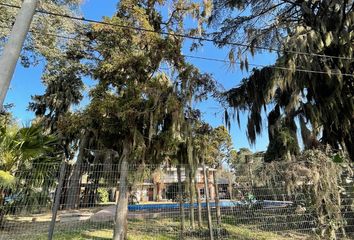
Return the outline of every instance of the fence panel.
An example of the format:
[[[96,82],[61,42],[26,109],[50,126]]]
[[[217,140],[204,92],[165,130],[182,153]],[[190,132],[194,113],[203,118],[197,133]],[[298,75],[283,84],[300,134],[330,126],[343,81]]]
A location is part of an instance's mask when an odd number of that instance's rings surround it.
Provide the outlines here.
[[[321,229],[318,219],[302,192],[289,193],[284,185],[280,184],[275,188],[261,182],[256,182],[246,174],[242,176],[223,170],[206,168],[205,175],[202,166],[194,169],[184,165],[180,166],[180,186],[179,182],[179,169],[174,166],[148,165],[129,165],[127,189],[129,193],[128,220],[128,236],[132,239],[212,239],[273,239],[314,239]],[[60,173],[60,164],[34,164],[20,168],[16,174],[17,184],[10,189],[1,189],[3,200],[0,204],[0,240],[35,239],[46,239],[52,216],[55,196],[59,194],[59,206],[54,228],[54,239],[112,239],[116,210],[116,204],[119,194],[120,170],[118,164],[66,164],[61,188],[57,189]],[[351,238],[354,234],[353,196],[354,192],[352,179],[348,177],[346,182],[343,182],[342,215],[345,227],[336,233],[338,238]]]

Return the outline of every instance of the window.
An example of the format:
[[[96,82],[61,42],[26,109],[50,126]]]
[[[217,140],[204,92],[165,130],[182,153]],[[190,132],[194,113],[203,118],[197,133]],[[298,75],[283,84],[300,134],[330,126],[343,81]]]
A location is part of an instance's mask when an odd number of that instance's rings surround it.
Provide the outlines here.
[[[205,192],[205,190],[206,189],[203,188],[199,189],[201,197],[202,196],[204,196]]]

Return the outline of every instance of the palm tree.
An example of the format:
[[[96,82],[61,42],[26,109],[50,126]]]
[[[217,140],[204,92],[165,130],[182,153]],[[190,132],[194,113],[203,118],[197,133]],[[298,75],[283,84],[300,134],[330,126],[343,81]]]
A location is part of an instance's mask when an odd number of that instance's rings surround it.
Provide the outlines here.
[[[21,197],[15,201],[27,201],[31,196],[33,187],[44,187],[43,192],[49,193],[49,188],[54,185],[56,168],[52,168],[49,170],[45,168],[39,168],[34,164],[49,162],[51,163],[56,162],[57,158],[52,151],[57,141],[53,136],[44,134],[41,125],[32,125],[29,127],[18,128],[9,115],[5,115],[0,117],[1,124],[0,129],[0,176],[1,180],[0,189],[0,223],[1,223],[6,212],[4,204],[5,198],[8,190],[11,189]],[[21,179],[28,179],[23,182],[18,181]]]

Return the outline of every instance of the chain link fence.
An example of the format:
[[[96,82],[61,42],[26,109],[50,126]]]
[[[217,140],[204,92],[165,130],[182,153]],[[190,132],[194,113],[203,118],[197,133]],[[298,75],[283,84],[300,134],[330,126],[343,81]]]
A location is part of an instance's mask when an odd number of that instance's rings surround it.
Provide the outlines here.
[[[320,233],[322,226],[316,213],[302,192],[289,193],[285,187],[280,186],[275,188],[254,179],[248,174],[240,175],[226,170],[210,168],[203,166],[193,168],[183,165],[176,166],[146,165],[130,165],[128,169],[128,183],[126,188],[129,193],[128,218],[128,239],[290,239],[317,239]],[[1,189],[0,216],[0,239],[48,239],[48,233],[54,232],[53,239],[111,239],[116,215],[116,204],[119,194],[120,169],[118,164],[34,164],[21,167],[16,173],[16,185],[5,189]],[[342,185],[341,211],[343,223],[336,233],[337,239],[354,239],[354,230],[353,179],[347,176]]]

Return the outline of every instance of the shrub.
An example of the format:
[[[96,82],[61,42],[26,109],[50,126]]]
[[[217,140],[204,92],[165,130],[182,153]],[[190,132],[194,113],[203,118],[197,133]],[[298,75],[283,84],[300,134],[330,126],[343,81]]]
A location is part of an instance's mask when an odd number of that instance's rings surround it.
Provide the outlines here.
[[[103,188],[98,188],[97,193],[98,191],[98,199],[100,203],[105,203],[109,202],[109,194],[107,190]]]

